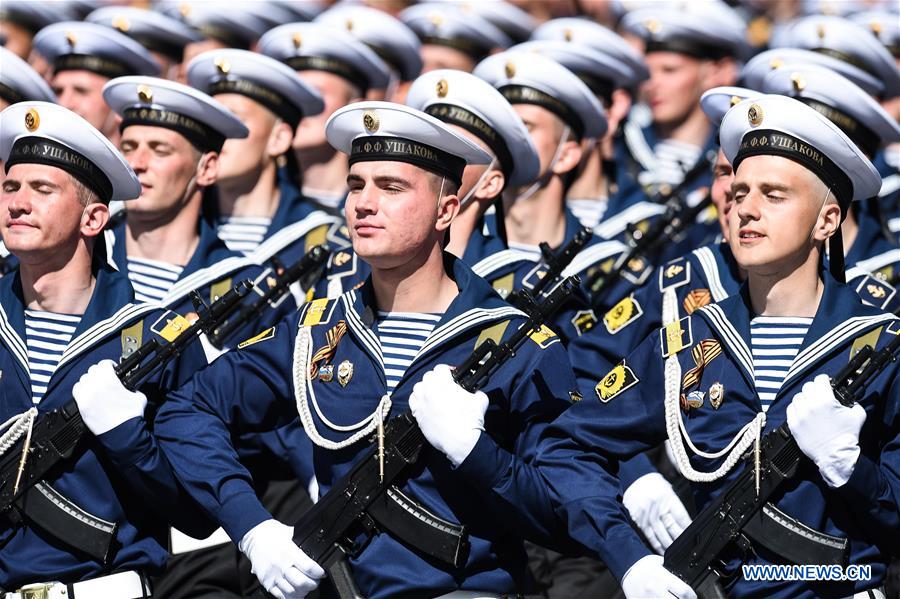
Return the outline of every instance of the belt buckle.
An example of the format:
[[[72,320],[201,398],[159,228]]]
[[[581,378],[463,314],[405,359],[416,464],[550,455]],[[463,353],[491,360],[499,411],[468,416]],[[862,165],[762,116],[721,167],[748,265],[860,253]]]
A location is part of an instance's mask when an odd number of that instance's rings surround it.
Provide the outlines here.
[[[31,584],[24,586],[16,591],[20,595],[21,599],[50,599],[50,591],[54,584],[55,583],[39,583],[35,584]]]

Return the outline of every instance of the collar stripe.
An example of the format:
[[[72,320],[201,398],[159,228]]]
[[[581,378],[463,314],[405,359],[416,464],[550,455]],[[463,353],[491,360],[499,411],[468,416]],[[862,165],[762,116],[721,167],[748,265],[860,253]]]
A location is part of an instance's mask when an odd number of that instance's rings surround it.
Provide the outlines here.
[[[731,323],[726,317],[720,306],[716,304],[710,304],[698,310],[698,313],[705,314],[710,325],[717,330],[727,344],[735,353],[741,365],[745,370],[752,381],[753,379],[752,355],[744,340],[737,332]]]
[[[314,228],[324,224],[337,224],[339,220],[322,211],[318,210],[311,213],[303,220],[285,227],[261,243],[248,257],[256,264],[261,264],[275,255],[291,243],[301,238]]]
[[[697,249],[693,252],[697,257],[701,267],[706,276],[707,281],[709,285],[711,293],[715,302],[719,302],[728,297],[728,295],[722,284],[717,261],[711,250],[707,247],[702,247]]]

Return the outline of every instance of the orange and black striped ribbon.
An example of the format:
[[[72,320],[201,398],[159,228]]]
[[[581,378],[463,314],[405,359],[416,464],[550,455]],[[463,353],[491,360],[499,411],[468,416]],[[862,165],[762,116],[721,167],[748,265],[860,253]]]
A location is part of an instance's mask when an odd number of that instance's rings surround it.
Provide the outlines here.
[[[682,381],[682,389],[687,389],[699,383],[703,370],[710,362],[721,354],[722,350],[718,341],[714,339],[706,339],[701,341],[692,348],[691,354],[696,366],[684,374]]]
[[[326,345],[316,351],[312,358],[309,370],[309,378],[312,379],[316,377],[319,369],[320,363],[327,364],[333,357],[336,351],[337,346],[341,339],[347,331],[347,326],[345,320],[340,320],[335,326],[326,333]]]

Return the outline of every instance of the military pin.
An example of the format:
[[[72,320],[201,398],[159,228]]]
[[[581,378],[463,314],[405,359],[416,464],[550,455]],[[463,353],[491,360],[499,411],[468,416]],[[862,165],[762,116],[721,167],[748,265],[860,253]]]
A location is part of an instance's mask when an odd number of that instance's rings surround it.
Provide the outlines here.
[[[338,367],[337,377],[338,375],[338,381],[344,388],[349,383],[353,375],[353,364],[348,360],[342,361]]]
[[[714,409],[718,409],[721,405],[724,398],[724,389],[723,385],[719,382],[715,382],[710,386],[709,393],[710,403]]]
[[[690,392],[687,396],[687,404],[690,408],[697,409],[702,407],[704,399],[704,392],[697,390]]]
[[[334,367],[331,363],[323,366],[319,369],[318,375],[318,379],[323,382],[327,383],[333,381]]]

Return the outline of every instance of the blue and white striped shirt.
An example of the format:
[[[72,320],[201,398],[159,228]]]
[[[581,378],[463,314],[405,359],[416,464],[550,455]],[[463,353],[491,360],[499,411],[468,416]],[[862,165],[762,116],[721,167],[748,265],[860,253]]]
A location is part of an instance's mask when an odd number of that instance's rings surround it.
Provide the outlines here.
[[[221,219],[218,225],[217,234],[230,250],[247,254],[255,251],[265,237],[271,224],[271,219],[266,217],[256,217],[228,216]]]
[[[424,313],[390,312],[378,311],[378,334],[383,353],[385,374],[388,393],[392,392],[440,319],[440,315]]]
[[[751,320],[751,343],[755,384],[764,412],[772,404],[801,346],[813,319],[801,317],[773,317],[757,316]]]
[[[34,404],[38,404],[46,393],[50,379],[55,371],[64,352],[68,346],[81,319],[81,315],[71,315],[25,309],[26,341],[29,371],[31,380],[32,400]]]
[[[133,257],[128,257],[128,277],[135,292],[135,299],[140,302],[160,302],[170,290],[182,273],[183,267],[159,261]]]

